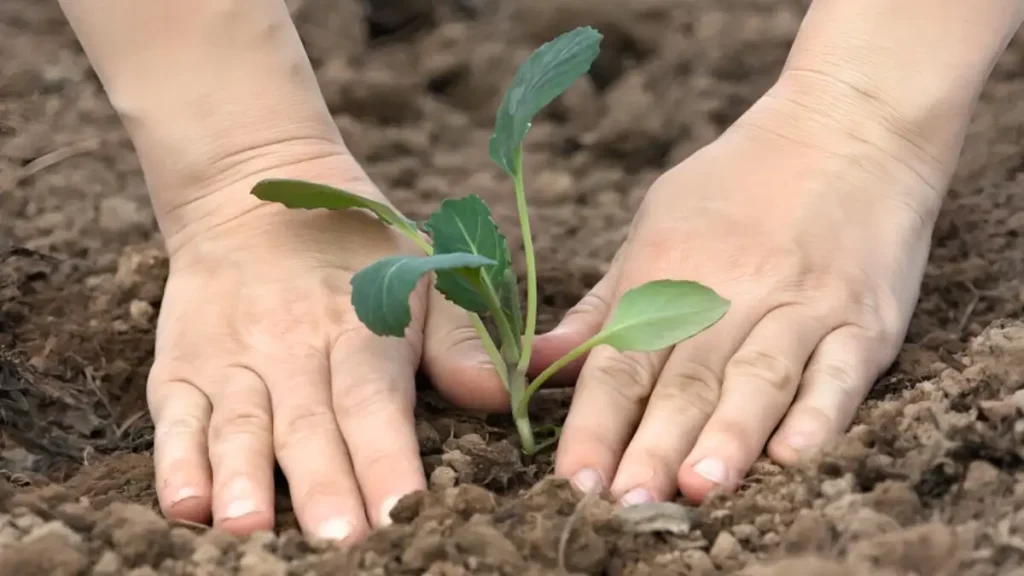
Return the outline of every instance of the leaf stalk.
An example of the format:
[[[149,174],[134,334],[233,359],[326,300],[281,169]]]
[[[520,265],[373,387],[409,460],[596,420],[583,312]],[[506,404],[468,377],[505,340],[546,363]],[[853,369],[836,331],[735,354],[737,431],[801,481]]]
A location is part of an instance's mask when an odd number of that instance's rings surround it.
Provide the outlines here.
[[[563,368],[596,346],[602,343],[604,334],[599,333],[576,347],[551,364],[545,369],[527,386],[517,404],[513,408],[514,414],[518,415],[527,413],[530,400],[539,388]]]
[[[498,354],[509,369],[520,359],[520,339],[513,329],[507,317],[503,311],[498,297],[490,282],[481,282],[482,287],[479,291],[483,298],[498,329],[503,345],[502,350],[509,350],[508,356]]]
[[[534,247],[524,186],[522,153],[524,146],[520,143],[514,154],[515,166],[514,184],[517,209],[521,229],[526,271],[527,293],[527,307],[521,352],[514,380],[520,379],[525,380],[532,355],[532,347],[536,330],[537,308],[537,279]]]

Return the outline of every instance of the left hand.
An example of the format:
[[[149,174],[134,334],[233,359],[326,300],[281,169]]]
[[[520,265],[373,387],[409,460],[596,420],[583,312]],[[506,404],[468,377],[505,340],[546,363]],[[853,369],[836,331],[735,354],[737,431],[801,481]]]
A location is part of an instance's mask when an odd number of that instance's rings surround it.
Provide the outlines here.
[[[624,505],[671,498],[679,488],[688,499],[700,502],[713,489],[734,490],[766,446],[773,460],[788,465],[845,430],[876,378],[892,363],[902,343],[917,297],[930,246],[930,236],[950,171],[923,147],[890,130],[899,123],[868,108],[836,110],[777,94],[763,100],[723,136],[662,176],[651,188],[609,272],[550,333],[538,337],[535,368],[542,368],[601,329],[622,292],[653,279],[672,278],[700,281],[731,301],[731,308],[719,323],[676,347],[655,353],[619,353],[606,346],[595,348],[580,368],[576,392],[557,451],[556,474],[569,477],[583,490],[608,488]],[[856,101],[849,93],[840,102]]]

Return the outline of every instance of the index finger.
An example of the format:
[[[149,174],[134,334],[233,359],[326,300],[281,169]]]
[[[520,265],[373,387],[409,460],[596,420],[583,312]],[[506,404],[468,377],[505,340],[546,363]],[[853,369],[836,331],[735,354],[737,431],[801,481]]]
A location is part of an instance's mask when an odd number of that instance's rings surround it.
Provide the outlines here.
[[[414,377],[418,357],[406,340],[377,337],[364,328],[346,332],[333,347],[331,357],[331,373],[333,404],[338,423],[350,452],[354,471],[360,485],[368,516],[374,526],[390,524],[390,510],[401,497],[411,492],[426,489],[426,481],[419,450],[414,421],[415,387]]]
[[[367,529],[366,515],[347,449],[331,409],[327,359],[321,354],[312,352],[305,355],[292,356],[285,360],[273,358],[266,362],[264,370],[272,396],[275,452],[288,482],[297,517],[304,530],[319,537],[342,541],[353,541],[362,537]]]

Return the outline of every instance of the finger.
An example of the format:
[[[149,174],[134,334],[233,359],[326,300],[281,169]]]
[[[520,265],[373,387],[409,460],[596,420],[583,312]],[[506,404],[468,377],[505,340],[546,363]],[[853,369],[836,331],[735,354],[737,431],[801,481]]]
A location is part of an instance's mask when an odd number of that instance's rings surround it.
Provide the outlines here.
[[[556,455],[555,471],[557,475],[569,477],[578,488],[586,492],[596,492],[604,489],[613,477],[618,463],[639,421],[656,377],[661,370],[669,354],[668,350],[653,352],[619,352],[608,346],[600,346],[593,349],[582,369],[571,406],[563,428]]]
[[[178,380],[162,381],[156,371],[147,388],[148,404],[154,423],[154,462],[158,499],[162,511],[168,518],[205,524],[210,522],[212,485],[212,475],[209,464],[207,434],[211,411],[210,401],[199,389],[189,383]]]
[[[717,406],[679,471],[678,480],[683,495],[695,501],[701,501],[714,489],[733,489],[766,446],[767,440],[790,406],[805,366],[814,349],[829,329],[821,315],[800,306],[792,305],[774,309],[760,320],[726,366],[721,395]]]
[[[209,454],[213,477],[213,501],[214,525],[231,533],[244,535],[256,531],[272,529],[274,524],[274,502],[272,418],[270,400],[265,383],[254,371],[242,366],[229,366],[209,383],[213,408],[209,432]]]
[[[390,524],[390,510],[401,497],[411,492],[426,489],[426,481],[420,458],[413,413],[415,398],[414,374],[416,366],[414,355],[405,340],[379,338],[364,330],[351,332],[332,349],[331,366],[334,411],[347,445],[371,523],[375,526]]]
[[[856,412],[876,380],[894,358],[895,352],[887,349],[885,342],[862,328],[850,324],[833,331],[822,340],[807,366],[795,401],[769,444],[769,454],[775,461],[787,465],[796,463],[802,454],[812,451],[844,431],[853,419]]]
[[[271,359],[261,366],[261,372],[268,381],[274,413],[274,448],[278,462],[288,482],[293,506],[299,523],[305,533],[321,538],[350,542],[360,539],[368,530],[362,499],[348,452],[331,406],[330,372],[327,359],[315,350],[283,360]]]
[[[599,332],[603,327],[611,311],[620,275],[622,255],[626,251],[624,246],[614,257],[607,273],[574,307],[567,311],[558,325],[548,333],[536,335],[529,373],[534,377],[550,365]],[[560,370],[550,381],[553,385],[565,385],[573,383],[580,373],[589,355],[584,354]]]
[[[424,329],[423,362],[425,371],[440,394],[452,403],[469,410],[496,412],[507,410],[509,406],[508,394],[466,311],[447,300],[437,290],[431,290],[426,321]]]
[[[623,456],[610,490],[625,505],[669,499],[678,491],[677,472],[718,403],[724,370],[728,362],[764,313],[759,309],[737,307],[732,309],[715,325],[676,346],[658,377],[640,424]]]

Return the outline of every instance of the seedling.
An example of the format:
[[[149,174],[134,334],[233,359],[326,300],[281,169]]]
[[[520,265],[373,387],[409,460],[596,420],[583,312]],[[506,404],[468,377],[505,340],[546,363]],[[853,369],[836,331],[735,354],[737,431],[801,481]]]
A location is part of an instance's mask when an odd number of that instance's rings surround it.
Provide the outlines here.
[[[591,27],[574,29],[541,46],[519,67],[497,113],[494,131],[489,143],[489,155],[512,180],[523,241],[527,285],[525,320],[519,300],[518,279],[512,268],[508,244],[483,201],[476,195],[444,200],[423,224],[408,219],[391,207],[333,187],[303,181],[274,179],[259,182],[251,192],[258,198],[301,209],[366,209],[419,246],[424,255],[402,255],[383,258],[356,273],[351,280],[351,300],[359,320],[377,336],[402,337],[411,320],[409,297],[423,276],[433,272],[435,289],[467,312],[510,397],[512,411],[524,452],[532,454],[557,440],[558,432],[538,443],[528,414],[529,402],[536,391],[560,370],[598,345],[608,345],[619,351],[656,351],[678,343],[715,324],[726,312],[730,303],[708,288],[692,281],[656,280],[625,292],[602,330],[557,360],[530,382],[527,375],[536,330],[537,302],[536,264],[524,186],[523,143],[534,116],[587,72],[598,54],[602,35]],[[496,333],[498,345],[487,327]]]

